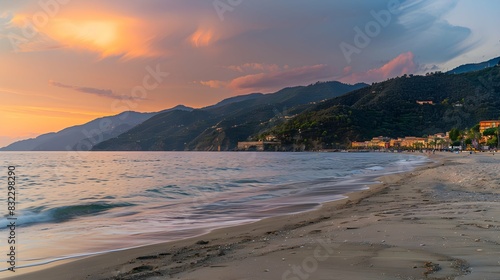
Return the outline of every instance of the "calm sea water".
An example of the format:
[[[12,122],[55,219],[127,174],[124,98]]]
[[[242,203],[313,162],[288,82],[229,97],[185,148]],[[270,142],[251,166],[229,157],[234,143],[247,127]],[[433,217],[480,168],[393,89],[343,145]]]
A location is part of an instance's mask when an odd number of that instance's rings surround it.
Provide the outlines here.
[[[88,153],[66,152],[28,152],[24,153],[4,152],[0,154],[0,183],[7,186],[7,166],[16,166],[17,192],[17,233],[18,266],[36,266],[63,259],[178,239],[203,233],[212,229],[259,220],[266,217],[312,209],[323,202],[341,199],[345,193],[366,188],[379,175],[407,171],[426,161],[424,157],[401,154],[365,153],[264,153],[139,152],[96,152]],[[2,187],[0,193],[0,237],[0,251],[1,270],[6,268],[7,238],[7,187]]]

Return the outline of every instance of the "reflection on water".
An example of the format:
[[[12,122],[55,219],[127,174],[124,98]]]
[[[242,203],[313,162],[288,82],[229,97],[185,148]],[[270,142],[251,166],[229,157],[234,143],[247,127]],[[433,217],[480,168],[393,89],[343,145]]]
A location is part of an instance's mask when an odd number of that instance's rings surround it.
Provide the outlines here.
[[[33,152],[21,153],[5,152],[0,154],[0,166],[16,165],[18,192],[18,211],[19,258],[22,265],[38,264],[63,257],[106,251],[176,239],[201,233],[210,229],[256,220],[265,217],[310,209],[323,202],[342,198],[343,193],[363,188],[379,174],[406,171],[425,160],[421,157],[398,154],[381,154],[369,153],[355,154],[333,153],[230,153],[164,152],[145,153],[127,152],[78,153],[74,152]],[[0,220],[1,231],[5,231],[6,217]],[[6,182],[6,172],[1,172],[0,181]],[[2,253],[6,250],[6,244],[2,244]]]

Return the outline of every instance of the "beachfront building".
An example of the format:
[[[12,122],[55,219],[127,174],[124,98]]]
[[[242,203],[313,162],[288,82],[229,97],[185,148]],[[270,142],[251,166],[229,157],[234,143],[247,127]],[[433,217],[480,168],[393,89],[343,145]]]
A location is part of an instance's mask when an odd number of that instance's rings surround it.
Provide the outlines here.
[[[277,151],[279,150],[281,146],[281,142],[273,141],[272,142],[268,141],[252,141],[250,142],[238,142],[237,149],[240,151]]]
[[[496,127],[500,126],[500,120],[486,120],[484,121],[480,121],[480,125],[479,130],[481,134],[486,130],[492,128],[498,128]]]
[[[380,137],[375,137],[370,140],[371,141],[357,142],[352,142],[351,144],[351,148],[356,149],[386,149],[390,148],[390,141],[391,139],[387,137],[379,136]]]
[[[365,141],[363,142],[351,142],[351,148],[356,149],[367,149],[369,145],[370,141]]]
[[[431,135],[426,138],[420,137],[407,137],[394,139],[387,137],[381,136],[372,138],[370,141],[358,142],[351,142],[351,148],[356,149],[388,149],[392,148],[397,149],[443,149],[448,146],[450,142],[449,137],[447,133],[436,133],[438,134]]]
[[[390,146],[390,138],[381,136],[377,137],[373,137],[371,141],[369,141],[369,147],[371,148],[388,149]]]
[[[427,146],[428,148],[439,149],[444,149],[444,148],[449,146],[450,142],[449,135],[448,133],[438,133],[433,135],[429,135],[427,139]]]
[[[401,145],[401,147],[416,149],[418,149],[423,148],[427,146],[427,138],[417,137],[406,137],[402,140]]]
[[[392,147],[398,149],[402,147],[402,145],[401,145],[404,139],[402,138],[398,138],[396,139],[391,139],[390,142],[390,147]]]

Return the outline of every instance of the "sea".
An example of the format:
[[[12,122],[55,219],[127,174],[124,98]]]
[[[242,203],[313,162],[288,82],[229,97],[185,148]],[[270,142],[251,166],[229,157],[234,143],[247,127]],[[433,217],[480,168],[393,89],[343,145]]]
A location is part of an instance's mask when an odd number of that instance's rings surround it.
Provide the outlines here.
[[[0,278],[13,275],[7,270],[10,247],[7,239],[12,233],[8,226],[14,216],[16,224],[15,234],[16,244],[16,269],[35,268],[59,261],[196,236],[220,228],[254,222],[267,217],[289,214],[315,209],[323,203],[345,198],[346,193],[365,189],[376,183],[379,176],[409,171],[427,162],[427,158],[419,154],[383,153],[306,153],[226,152],[0,152],[0,159]],[[8,209],[8,176],[9,166],[15,168],[15,209],[12,214]]]

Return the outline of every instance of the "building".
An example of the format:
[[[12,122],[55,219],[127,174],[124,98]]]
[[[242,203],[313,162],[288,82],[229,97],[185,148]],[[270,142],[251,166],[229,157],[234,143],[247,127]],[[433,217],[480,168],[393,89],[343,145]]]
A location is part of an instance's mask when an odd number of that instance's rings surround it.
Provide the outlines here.
[[[281,142],[271,142],[259,141],[255,141],[253,142],[238,142],[237,149],[240,151],[278,151],[281,146]]]
[[[351,144],[351,148],[356,149],[386,149],[390,148],[390,138],[381,136],[377,137],[374,137],[371,141],[357,142],[352,142]]]
[[[438,134],[430,135],[428,136],[427,141],[428,147],[431,148],[442,149],[449,146],[450,142],[449,135],[444,133],[436,133]]]
[[[266,137],[265,135],[265,140],[269,142],[272,142],[277,141],[277,137],[274,135],[267,135]]]
[[[401,138],[398,138],[396,139],[391,139],[390,142],[390,147],[399,148],[400,148],[403,146],[401,145],[403,140],[405,139]]]
[[[368,148],[370,142],[369,141],[365,141],[363,142],[352,142],[351,144],[351,148],[356,149],[364,149]]]
[[[485,121],[480,121],[480,126],[479,130],[481,134],[486,130],[492,128],[498,128],[496,127],[500,126],[500,120],[487,120]]]
[[[405,137],[401,142],[401,147],[412,148],[422,148],[426,147],[427,141],[427,139],[426,138],[416,137]]]
[[[426,138],[420,137],[409,137],[393,139],[388,137],[381,136],[372,138],[370,141],[358,142],[351,142],[351,148],[356,149],[388,149],[393,148],[397,149],[401,148],[412,149],[424,149],[429,148],[442,149],[448,146],[450,141],[447,133],[436,133],[438,134],[431,135]]]
[[[381,148],[386,149],[390,147],[390,138],[381,136],[377,137],[373,137],[371,141],[369,141],[369,147],[372,148]]]
[[[433,101],[426,100],[424,101],[417,100],[416,103],[420,105],[424,105],[425,104],[430,105],[434,105]]]

